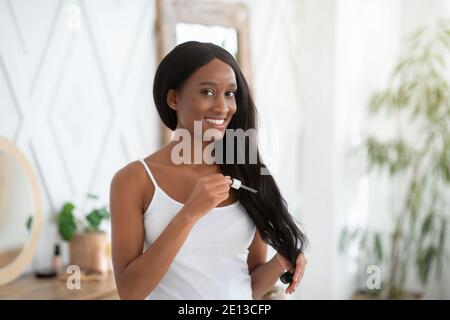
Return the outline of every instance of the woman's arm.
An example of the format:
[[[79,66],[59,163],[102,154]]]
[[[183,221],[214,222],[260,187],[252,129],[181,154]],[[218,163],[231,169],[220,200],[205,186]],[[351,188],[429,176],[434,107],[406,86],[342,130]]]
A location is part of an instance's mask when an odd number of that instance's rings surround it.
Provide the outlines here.
[[[182,208],[172,220],[154,243],[143,253],[144,233],[144,226],[142,212],[142,197],[139,186],[142,179],[139,170],[140,163],[133,163],[118,171],[112,180],[110,194],[110,203],[112,230],[112,254],[115,278],[119,294],[122,299],[144,299],[158,284],[167,271],[186,239],[197,219],[192,216],[186,207]]]
[[[294,281],[290,284],[286,290],[286,293],[293,293],[301,280],[306,266],[307,261],[303,253],[297,257],[295,270],[292,266],[291,263],[278,253],[276,253],[272,259],[267,262],[265,262],[267,258],[267,245],[261,237],[257,230],[254,240],[249,248],[249,256],[248,260],[249,270],[251,277],[253,299],[258,300],[262,298],[267,292],[273,288],[282,274],[288,270],[294,273]]]
[[[267,258],[267,244],[262,239],[258,230],[257,230],[253,241],[249,249],[249,255],[247,261],[251,278],[253,299],[260,300],[268,291],[272,289],[280,277],[284,272],[281,265],[274,256],[270,261],[266,262]]]

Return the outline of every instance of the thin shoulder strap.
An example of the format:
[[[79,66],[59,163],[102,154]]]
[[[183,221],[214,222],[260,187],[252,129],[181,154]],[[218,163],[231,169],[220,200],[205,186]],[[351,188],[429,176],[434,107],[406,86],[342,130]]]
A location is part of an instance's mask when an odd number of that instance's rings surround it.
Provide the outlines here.
[[[147,164],[143,159],[138,160],[144,165],[146,172],[147,170],[148,175],[153,183],[156,189],[158,186],[154,177],[150,170],[150,169]]]

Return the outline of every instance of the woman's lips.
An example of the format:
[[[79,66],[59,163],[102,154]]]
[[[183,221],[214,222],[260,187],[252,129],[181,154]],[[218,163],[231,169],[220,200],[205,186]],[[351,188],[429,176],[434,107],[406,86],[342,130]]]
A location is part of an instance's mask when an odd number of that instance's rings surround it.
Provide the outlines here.
[[[222,118],[223,119],[214,118],[210,118],[206,117],[203,119],[206,124],[214,128],[219,129],[223,129],[226,127],[227,123],[226,119]]]

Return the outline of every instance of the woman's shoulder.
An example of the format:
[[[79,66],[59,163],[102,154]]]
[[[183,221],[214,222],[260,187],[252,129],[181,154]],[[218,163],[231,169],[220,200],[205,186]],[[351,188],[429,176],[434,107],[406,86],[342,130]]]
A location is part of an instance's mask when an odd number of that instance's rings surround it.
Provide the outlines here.
[[[115,173],[114,177],[117,177],[122,180],[133,180],[141,178],[141,179],[146,177],[145,168],[142,160],[148,165],[154,166],[163,163],[163,149],[159,149],[154,152],[146,157],[139,159],[133,161],[128,163],[122,167]]]
[[[148,174],[146,171],[145,164],[150,167],[163,167],[167,162],[165,158],[167,158],[165,149],[163,148],[157,150],[149,155],[140,159],[137,159],[128,163],[119,169],[113,176],[112,183],[120,184],[131,188],[134,187],[141,187],[153,189],[153,185],[151,183],[149,184]],[[146,163],[142,163],[143,160]]]
[[[116,180],[120,180],[125,182],[134,180],[135,181],[141,176],[144,169],[143,165],[140,160],[136,160],[127,164],[122,167],[115,173],[113,177],[113,181]]]
[[[139,159],[128,163],[119,169],[114,175],[111,182],[110,190],[110,194],[120,198],[126,197],[130,201],[137,202],[143,209],[147,202],[151,201],[155,190],[154,186],[150,180],[141,159]],[[153,157],[150,156],[142,159],[148,164],[153,162]]]
[[[146,165],[153,165],[154,162],[158,162],[157,160],[159,156],[160,150],[157,151],[142,159],[137,159],[126,164],[124,166],[117,170],[112,179],[112,185],[117,184],[123,185],[128,187],[145,186],[147,187],[146,183],[148,179],[145,167],[141,160],[145,161]]]
[[[137,200],[142,197],[142,190],[144,182],[144,177],[145,172],[142,164],[137,160],[127,164],[119,169],[113,176],[110,187],[110,194],[120,198],[125,197],[131,200],[132,199]]]

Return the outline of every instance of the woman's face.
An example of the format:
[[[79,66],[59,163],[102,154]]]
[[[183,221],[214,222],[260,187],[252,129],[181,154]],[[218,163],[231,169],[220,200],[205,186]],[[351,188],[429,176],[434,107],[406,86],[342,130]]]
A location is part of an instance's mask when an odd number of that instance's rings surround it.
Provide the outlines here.
[[[216,58],[207,64],[201,67],[188,78],[180,90],[177,91],[170,89],[167,95],[167,104],[177,112],[177,129],[182,128],[187,129],[194,137],[202,139],[204,132],[208,129],[217,129],[207,133],[211,133],[215,140],[222,139],[225,133],[225,130],[237,108],[236,103],[235,94],[237,87],[235,75],[233,69],[227,64]],[[198,121],[197,125],[201,130],[194,131],[194,121]]]

